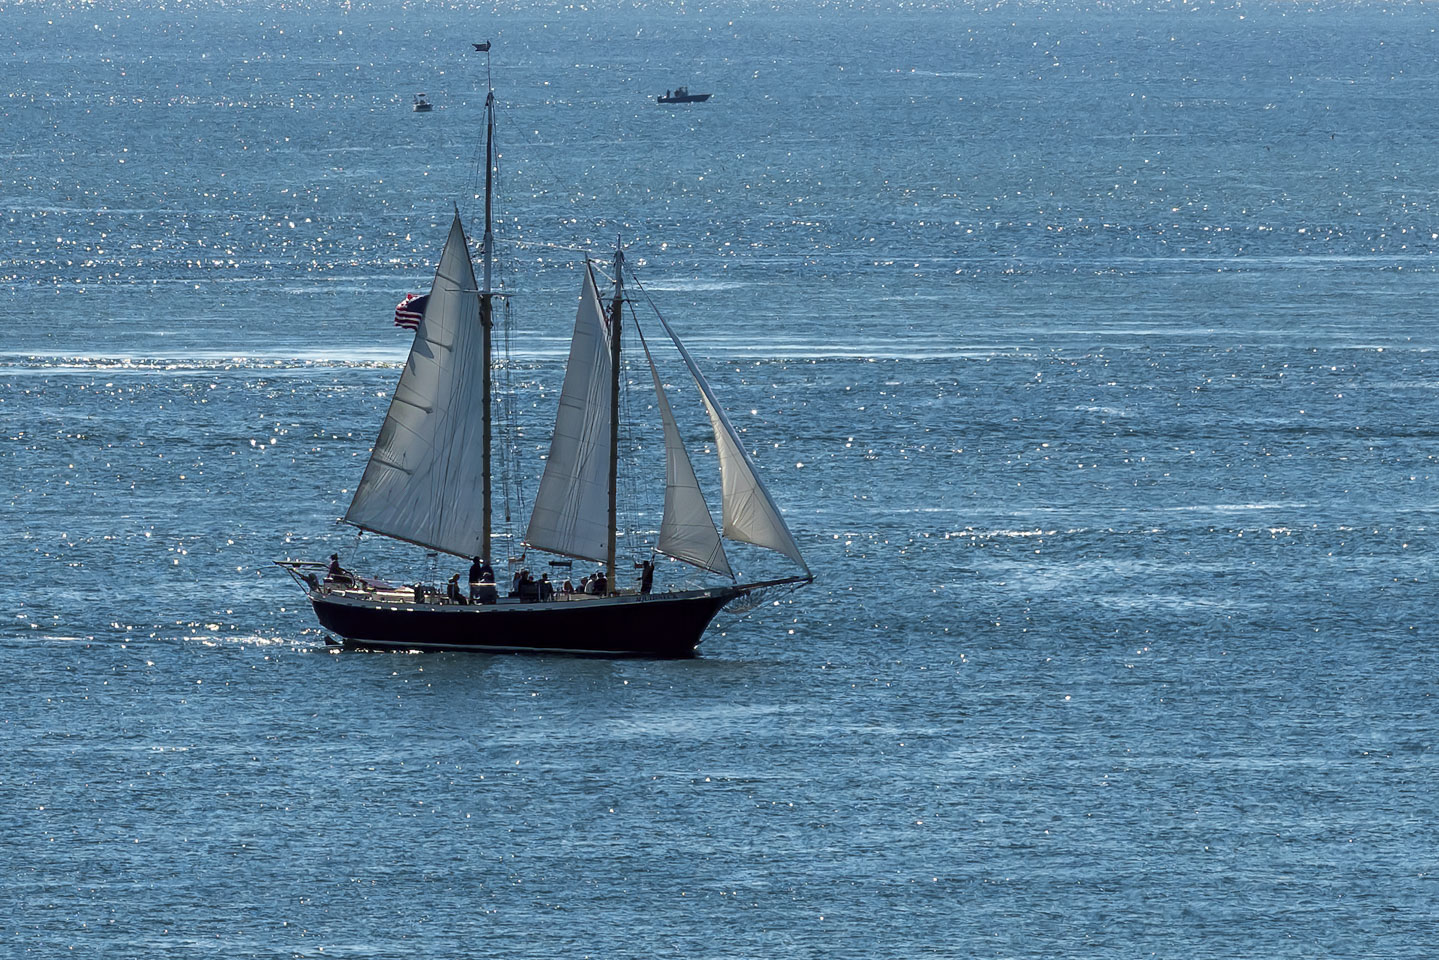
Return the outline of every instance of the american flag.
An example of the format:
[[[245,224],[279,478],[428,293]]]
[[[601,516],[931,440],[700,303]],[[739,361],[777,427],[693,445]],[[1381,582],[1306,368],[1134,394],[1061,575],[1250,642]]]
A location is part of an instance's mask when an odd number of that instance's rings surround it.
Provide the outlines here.
[[[403,327],[410,330],[416,330],[423,316],[429,295],[422,296],[409,293],[406,298],[397,305],[394,322],[396,326]]]

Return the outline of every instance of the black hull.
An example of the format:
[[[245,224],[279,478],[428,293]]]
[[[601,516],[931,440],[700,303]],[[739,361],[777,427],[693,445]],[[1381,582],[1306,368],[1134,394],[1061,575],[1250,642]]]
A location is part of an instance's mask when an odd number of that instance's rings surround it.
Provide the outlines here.
[[[681,97],[667,97],[661,96],[656,98],[659,104],[701,103],[706,101],[711,97],[711,93],[688,95]]]
[[[678,658],[693,657],[705,630],[720,609],[748,591],[740,586],[679,593],[526,603],[504,602],[493,605],[460,605],[380,601],[353,594],[311,593],[309,597],[321,625],[341,638],[346,647],[387,650],[469,651],[500,653],[558,653],[596,656]]]

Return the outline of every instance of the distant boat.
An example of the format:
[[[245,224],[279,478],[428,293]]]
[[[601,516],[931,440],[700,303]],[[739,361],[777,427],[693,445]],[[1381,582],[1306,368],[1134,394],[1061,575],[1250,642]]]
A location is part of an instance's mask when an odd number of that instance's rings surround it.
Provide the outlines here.
[[[614,253],[612,296],[603,296],[588,258],[580,272],[579,305],[550,448],[519,556],[492,541],[492,412],[493,240],[492,224],[494,92],[486,102],[485,216],[480,281],[470,256],[470,245],[457,211],[383,426],[344,519],[358,529],[473,561],[469,598],[462,595],[456,574],[443,594],[422,583],[404,586],[344,571],[338,562],[279,561],[303,587],[321,625],[347,646],[370,649],[565,653],[614,656],[693,657],[709,622],[724,606],[758,591],[808,583],[814,578],[747,450],[756,439],[741,436],[720,408],[714,392],[668,322],[656,313],[658,328],[671,339],[707,412],[719,463],[724,531],[716,529],[659,376],[644,340],[638,364],[650,367],[656,398],[640,408],[660,421],[664,439],[664,503],[653,553],[683,561],[720,579],[708,587],[651,590],[654,566],[646,557],[637,588],[621,585],[618,461],[621,413],[639,412],[621,404],[621,328],[639,325],[622,281],[627,268],[621,252]],[[599,565],[577,592],[521,570],[497,584],[489,559],[496,548],[521,566],[529,549],[560,556],[549,564],[558,575],[580,560]],[[779,579],[742,583],[730,565],[721,539],[763,547],[788,559],[799,572]]]
[[[426,93],[423,92],[415,94],[412,108],[414,112],[431,112],[433,109],[433,105],[428,99]]]
[[[682,103],[696,103],[708,101],[712,94],[708,93],[699,93],[691,94],[686,87],[682,86],[657,97],[657,102],[661,104]]]

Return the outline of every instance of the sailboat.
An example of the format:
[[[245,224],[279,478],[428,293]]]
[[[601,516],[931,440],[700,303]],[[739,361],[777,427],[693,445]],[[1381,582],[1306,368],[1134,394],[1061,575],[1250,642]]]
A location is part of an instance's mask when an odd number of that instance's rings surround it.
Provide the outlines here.
[[[654,552],[690,565],[721,581],[692,589],[651,590],[652,565],[646,560],[640,586],[625,590],[619,586],[618,486],[622,325],[627,298],[623,249],[613,255],[613,288],[605,304],[593,262],[585,261],[566,370],[547,459],[522,543],[522,549],[603,565],[584,591],[557,590],[548,582],[493,583],[493,386],[494,270],[493,195],[495,99],[492,87],[486,99],[486,174],[481,278],[477,279],[465,229],[456,210],[411,347],[369,461],[343,520],[361,530],[471,561],[479,572],[466,597],[454,580],[443,594],[423,584],[398,585],[314,561],[277,560],[301,584],[321,625],[347,647],[371,649],[559,653],[613,656],[692,657],[713,617],[729,603],[767,590],[812,582],[813,576],[748,452],[693,357],[663,315],[655,314],[693,381],[714,432],[722,499],[722,528],[715,526],[647,342],[641,341],[653,383],[665,450],[663,511]],[[726,539],[778,552],[798,569],[791,577],[740,583],[723,546]]]

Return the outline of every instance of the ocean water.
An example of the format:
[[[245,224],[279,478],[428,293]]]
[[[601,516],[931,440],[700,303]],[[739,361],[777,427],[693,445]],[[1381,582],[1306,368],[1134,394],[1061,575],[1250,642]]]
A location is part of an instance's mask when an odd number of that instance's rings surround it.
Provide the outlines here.
[[[1435,612],[1439,182],[1439,13],[1426,3],[1200,4],[617,3],[565,4],[0,3],[0,291],[10,315],[0,334],[0,660],[0,955],[18,957],[1429,957],[1439,916]],[[409,343],[390,321],[397,299],[426,285],[453,209],[473,219],[485,66],[469,43],[492,39],[501,141],[500,230],[513,309],[508,402],[521,429],[519,478],[533,492],[584,253],[607,257],[617,237],[746,436],[818,579],[763,609],[721,614],[691,662],[332,653],[297,590],[269,561],[288,556],[400,564],[401,554],[339,525]],[[652,98],[679,84],[715,93],[709,104],[669,109]]]

